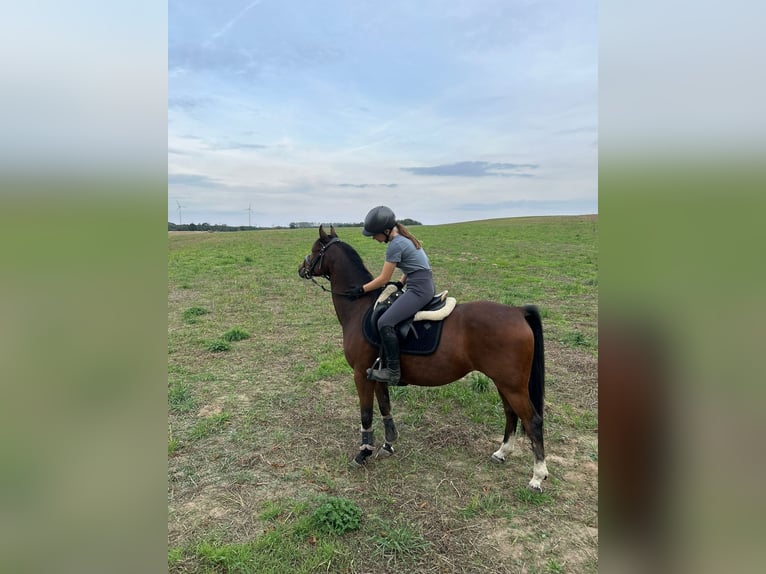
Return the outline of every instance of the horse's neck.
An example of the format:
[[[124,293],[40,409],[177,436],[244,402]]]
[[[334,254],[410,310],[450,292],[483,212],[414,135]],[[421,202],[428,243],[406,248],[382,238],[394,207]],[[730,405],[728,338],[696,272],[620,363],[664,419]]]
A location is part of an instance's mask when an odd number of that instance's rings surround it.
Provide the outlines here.
[[[337,316],[339,321],[344,328],[351,322],[358,320],[360,321],[364,313],[371,303],[371,295],[364,296],[357,299],[351,299],[338,294],[345,292],[353,287],[358,287],[372,280],[367,273],[350,267],[336,264],[331,271],[331,290],[337,294],[333,296],[333,301]]]

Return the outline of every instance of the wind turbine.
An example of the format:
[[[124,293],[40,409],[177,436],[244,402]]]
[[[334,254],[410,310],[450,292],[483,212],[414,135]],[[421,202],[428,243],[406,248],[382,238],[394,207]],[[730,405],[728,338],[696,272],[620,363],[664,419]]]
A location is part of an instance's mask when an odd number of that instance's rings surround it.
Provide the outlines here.
[[[251,217],[252,209],[251,205],[253,205],[250,203],[248,208],[244,211],[247,211],[248,213],[248,227],[251,227]]]
[[[177,206],[179,218],[179,225],[181,225],[182,224],[181,211],[185,206],[182,206],[177,200]]]

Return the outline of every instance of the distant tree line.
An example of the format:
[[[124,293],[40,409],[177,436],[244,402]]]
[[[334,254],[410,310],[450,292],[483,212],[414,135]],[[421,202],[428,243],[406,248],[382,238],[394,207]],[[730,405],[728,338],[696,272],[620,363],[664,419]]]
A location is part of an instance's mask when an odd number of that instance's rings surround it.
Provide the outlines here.
[[[214,231],[218,232],[237,231],[268,229],[285,229],[285,227],[268,227],[246,226],[230,226],[223,224],[218,224],[212,225],[208,223],[202,223],[176,224],[168,221],[168,231]]]
[[[288,227],[280,226],[263,227],[255,226],[230,226],[223,224],[218,224],[212,225],[208,223],[202,223],[176,224],[168,221],[168,231],[214,231],[218,232],[237,231],[259,230],[268,229],[282,229],[317,228],[321,224],[314,222],[291,222]],[[329,227],[331,225],[335,227],[363,227],[364,222],[356,223],[336,223],[324,224]],[[407,227],[411,226],[422,225],[422,222],[407,218],[398,221]]]
[[[314,222],[292,222],[288,225],[290,229],[301,228],[316,228],[321,224]],[[343,227],[363,227],[365,222],[356,222],[350,223],[344,222],[342,223],[333,223],[325,224],[326,226]],[[398,221],[406,226],[422,225],[422,223],[412,219],[403,219]]]

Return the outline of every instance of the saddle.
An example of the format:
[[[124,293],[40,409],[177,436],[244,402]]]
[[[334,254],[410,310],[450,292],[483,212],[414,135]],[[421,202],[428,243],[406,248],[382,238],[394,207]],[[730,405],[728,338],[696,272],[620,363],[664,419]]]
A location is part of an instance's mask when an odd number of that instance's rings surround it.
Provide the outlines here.
[[[456,298],[446,296],[449,292],[445,290],[433,297],[434,298],[412,317],[396,325],[396,331],[400,342],[401,352],[407,354],[432,354],[438,346],[441,332],[442,322],[454,309],[456,305]],[[377,322],[380,317],[403,292],[394,284],[390,284],[385,288],[372,308],[368,310],[363,320],[363,332],[368,342],[376,346],[380,345],[380,339],[377,327]]]

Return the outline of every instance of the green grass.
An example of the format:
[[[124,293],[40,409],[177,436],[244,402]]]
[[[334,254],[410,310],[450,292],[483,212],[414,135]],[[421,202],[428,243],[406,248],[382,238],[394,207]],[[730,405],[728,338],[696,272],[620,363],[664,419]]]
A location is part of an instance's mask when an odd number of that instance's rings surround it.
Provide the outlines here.
[[[196,406],[196,401],[192,393],[191,387],[186,383],[179,381],[174,381],[169,385],[168,394],[168,404],[171,411],[178,413],[184,413],[193,410]]]
[[[527,505],[536,506],[549,505],[553,503],[553,498],[548,492],[531,492],[526,486],[515,489],[515,495],[518,500]]]
[[[224,340],[216,340],[211,343],[207,346],[207,350],[212,353],[217,353],[229,351],[231,348],[231,344]]]
[[[556,574],[565,572],[564,567],[557,559],[552,558],[547,561],[545,571],[552,574]]]
[[[178,439],[170,437],[169,439],[168,437],[168,454],[170,455],[176,452],[180,449],[180,442]]]
[[[236,327],[229,330],[222,335],[221,338],[223,341],[232,342],[244,340],[250,338],[250,333],[243,329]]]
[[[183,315],[183,320],[187,323],[192,324],[196,323],[199,317],[208,314],[209,311],[203,307],[195,306],[184,310]]]
[[[200,541],[188,549],[175,548],[169,551],[169,564],[179,562],[182,557],[187,554],[196,559],[204,566],[218,572],[259,573],[305,573],[345,568],[349,565],[350,548],[342,536],[359,528],[361,511],[354,502],[343,498],[321,496],[298,502],[281,501],[268,503],[259,517],[269,523],[269,530],[249,541],[225,543],[215,536]]]
[[[208,437],[219,432],[224,429],[231,418],[230,413],[222,412],[202,419],[196,422],[189,434],[189,438],[193,440],[197,440]]]
[[[329,378],[338,375],[349,375],[353,373],[346,360],[342,350],[327,353],[319,362],[318,366],[301,378],[305,381],[314,381]]]
[[[579,331],[571,331],[569,332],[565,332],[560,338],[560,342],[568,346],[592,348],[596,346],[596,340],[591,340],[585,335]]]
[[[216,542],[203,541],[198,544],[194,550],[195,555],[202,559],[203,564],[210,566],[217,570],[225,572],[254,572],[253,568],[257,558],[256,551],[257,553],[256,545],[250,543],[236,544],[223,544]]]
[[[465,379],[469,381],[472,391],[476,393],[483,393],[492,389],[494,385],[491,379],[482,373],[478,372],[471,372]]]
[[[184,555],[183,548],[168,548],[168,566],[171,567],[178,563],[183,559]]]
[[[409,524],[396,522],[392,523],[383,522],[377,525],[376,532],[369,540],[374,544],[378,555],[389,564],[399,561],[419,557],[430,545],[416,528]]]
[[[477,493],[472,495],[466,506],[461,513],[465,518],[473,518],[479,516],[498,516],[512,514],[512,509],[509,507],[508,498],[498,493],[481,494]]]
[[[583,410],[578,409],[567,403],[562,403],[551,408],[551,413],[550,418],[551,422],[576,430],[585,432],[590,431],[594,431],[598,429],[598,419],[597,414],[591,411]]]
[[[399,436],[394,457],[373,459],[362,470],[349,469],[348,462],[358,452],[360,416],[353,376],[343,354],[342,334],[330,296],[296,274],[318,233],[313,229],[169,235],[168,272],[168,569],[173,573],[237,572],[242,573],[385,572],[478,571],[583,572],[597,569],[597,546],[570,533],[598,526],[598,476],[593,469],[598,460],[596,386],[598,275],[597,222],[588,216],[508,219],[410,228],[430,255],[437,289],[446,289],[461,302],[484,299],[515,305],[534,304],[540,309],[546,341],[547,395],[545,429],[551,475],[542,494],[527,491],[533,460],[527,440],[500,466],[488,460],[499,445],[505,423],[501,401],[491,380],[477,371],[452,384],[436,388],[396,387],[389,390]],[[341,240],[354,246],[373,274],[382,266],[385,247],[361,235],[359,228],[338,228]],[[383,426],[376,404],[373,424],[377,446],[383,442]],[[497,553],[498,548],[513,548],[510,556]]]

